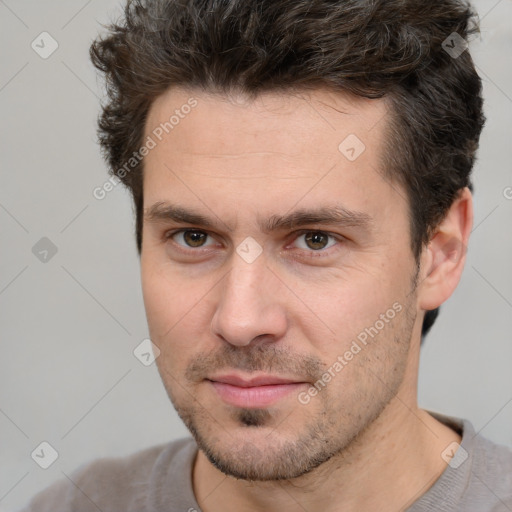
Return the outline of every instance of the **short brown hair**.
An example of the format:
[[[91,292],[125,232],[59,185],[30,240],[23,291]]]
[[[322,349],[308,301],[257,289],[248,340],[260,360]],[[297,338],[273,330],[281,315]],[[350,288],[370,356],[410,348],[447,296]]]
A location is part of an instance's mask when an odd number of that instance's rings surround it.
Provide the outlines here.
[[[470,176],[481,131],[485,121],[482,109],[481,81],[467,50],[458,55],[448,50],[478,31],[476,17],[469,4],[461,0],[424,1],[420,0],[128,0],[122,19],[108,27],[108,34],[97,39],[90,48],[92,63],[106,75],[107,97],[99,122],[99,140],[113,176],[117,175],[132,193],[136,212],[136,238],[139,255],[142,247],[143,192],[142,187],[143,160],[130,172],[117,173],[142,144],[146,118],[153,101],[169,88],[175,86],[198,87],[207,91],[225,92],[240,91],[253,97],[264,91],[327,88],[368,98],[387,98],[391,106],[390,131],[385,152],[383,173],[404,187],[409,201],[412,252],[418,262],[421,251],[461,190],[471,186]],[[429,330],[439,311],[427,312],[423,325],[423,335]]]

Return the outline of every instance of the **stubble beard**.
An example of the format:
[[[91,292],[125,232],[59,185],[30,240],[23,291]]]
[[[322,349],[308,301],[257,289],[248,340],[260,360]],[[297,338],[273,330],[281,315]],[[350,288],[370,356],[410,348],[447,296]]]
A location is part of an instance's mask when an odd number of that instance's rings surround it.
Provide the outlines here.
[[[304,405],[297,403],[301,416],[299,421],[294,420],[292,425],[288,424],[281,408],[249,409],[230,407],[228,423],[215,420],[216,411],[209,412],[195,400],[184,400],[181,404],[168,392],[176,411],[193,436],[198,446],[213,466],[225,474],[240,479],[251,481],[276,481],[293,479],[303,476],[330,461],[332,465],[350,461],[350,455],[363,440],[366,432],[379,417],[397,393],[405,373],[410,342],[416,316],[413,298],[405,304],[403,321],[391,338],[376,340],[376,344],[386,344],[385,348],[377,346],[377,354],[367,354],[375,366],[369,370],[365,366],[369,361],[363,356],[350,363],[355,365],[355,380],[362,383],[359,388],[352,391],[349,402],[337,403],[328,386],[317,395],[316,411],[307,411]],[[232,428],[236,424],[236,433]]]

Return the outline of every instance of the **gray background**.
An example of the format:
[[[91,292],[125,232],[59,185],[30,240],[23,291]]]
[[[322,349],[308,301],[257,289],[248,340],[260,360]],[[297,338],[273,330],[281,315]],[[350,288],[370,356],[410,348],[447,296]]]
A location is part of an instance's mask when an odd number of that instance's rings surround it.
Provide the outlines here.
[[[139,266],[135,248],[132,209],[128,193],[119,186],[100,201],[92,197],[92,190],[107,180],[106,168],[94,139],[101,87],[88,58],[88,47],[100,29],[117,11],[118,1],[0,1],[1,74],[0,85],[1,132],[0,137],[1,178],[0,199],[1,244],[0,291],[1,338],[0,381],[0,511],[11,510],[20,506],[35,492],[88,460],[101,456],[117,456],[188,434],[169,402],[154,365],[146,367],[135,358],[132,351],[148,335],[140,287]],[[512,199],[512,156],[511,131],[512,108],[512,1],[480,0],[474,3],[482,19],[482,36],[470,45],[483,81],[488,121],[483,134],[475,174],[475,225],[463,279],[453,297],[446,304],[422,352],[419,388],[420,407],[467,418],[488,438],[512,447],[512,342],[512,242],[511,227]],[[30,454],[43,440],[49,442],[60,455],[46,471],[37,466]],[[30,46],[42,31],[48,31],[60,46],[48,59],[42,59]],[[57,254],[42,263],[31,250],[42,237],[48,237],[57,248]]]

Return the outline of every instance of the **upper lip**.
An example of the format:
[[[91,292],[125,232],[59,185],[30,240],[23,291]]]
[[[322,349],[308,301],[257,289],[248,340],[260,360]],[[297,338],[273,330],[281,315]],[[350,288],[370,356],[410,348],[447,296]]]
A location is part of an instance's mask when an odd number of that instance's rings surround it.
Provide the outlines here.
[[[269,385],[297,383],[304,382],[270,375],[263,375],[251,378],[244,378],[234,374],[229,374],[227,375],[221,375],[208,378],[207,380],[224,383],[241,387],[251,387]]]

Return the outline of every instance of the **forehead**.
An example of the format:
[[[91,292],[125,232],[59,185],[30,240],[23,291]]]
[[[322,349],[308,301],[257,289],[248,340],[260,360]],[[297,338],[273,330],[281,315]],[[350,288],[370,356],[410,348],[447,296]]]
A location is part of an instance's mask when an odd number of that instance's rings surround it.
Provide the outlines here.
[[[388,110],[386,99],[368,99],[326,89],[266,92],[252,99],[241,93],[228,94],[201,91],[197,89],[171,88],[155,100],[150,109],[145,128],[146,135],[156,137],[161,145],[196,142],[195,153],[227,155],[243,155],[256,150],[279,153],[285,142],[288,155],[296,154],[340,156],[339,144],[349,135],[354,135],[373,152],[378,149]]]
[[[250,213],[255,217],[263,212],[265,217],[299,207],[311,207],[330,200],[352,211],[368,212],[371,217],[389,207],[383,203],[399,189],[384,179],[382,157],[389,114],[386,100],[370,100],[324,90],[288,93],[269,92],[252,99],[240,94],[228,95],[209,93],[195,89],[174,88],[157,98],[150,109],[145,128],[145,140],[153,140],[153,147],[144,159],[144,208],[157,202],[192,203],[205,213],[211,214],[213,209],[221,216]]]

